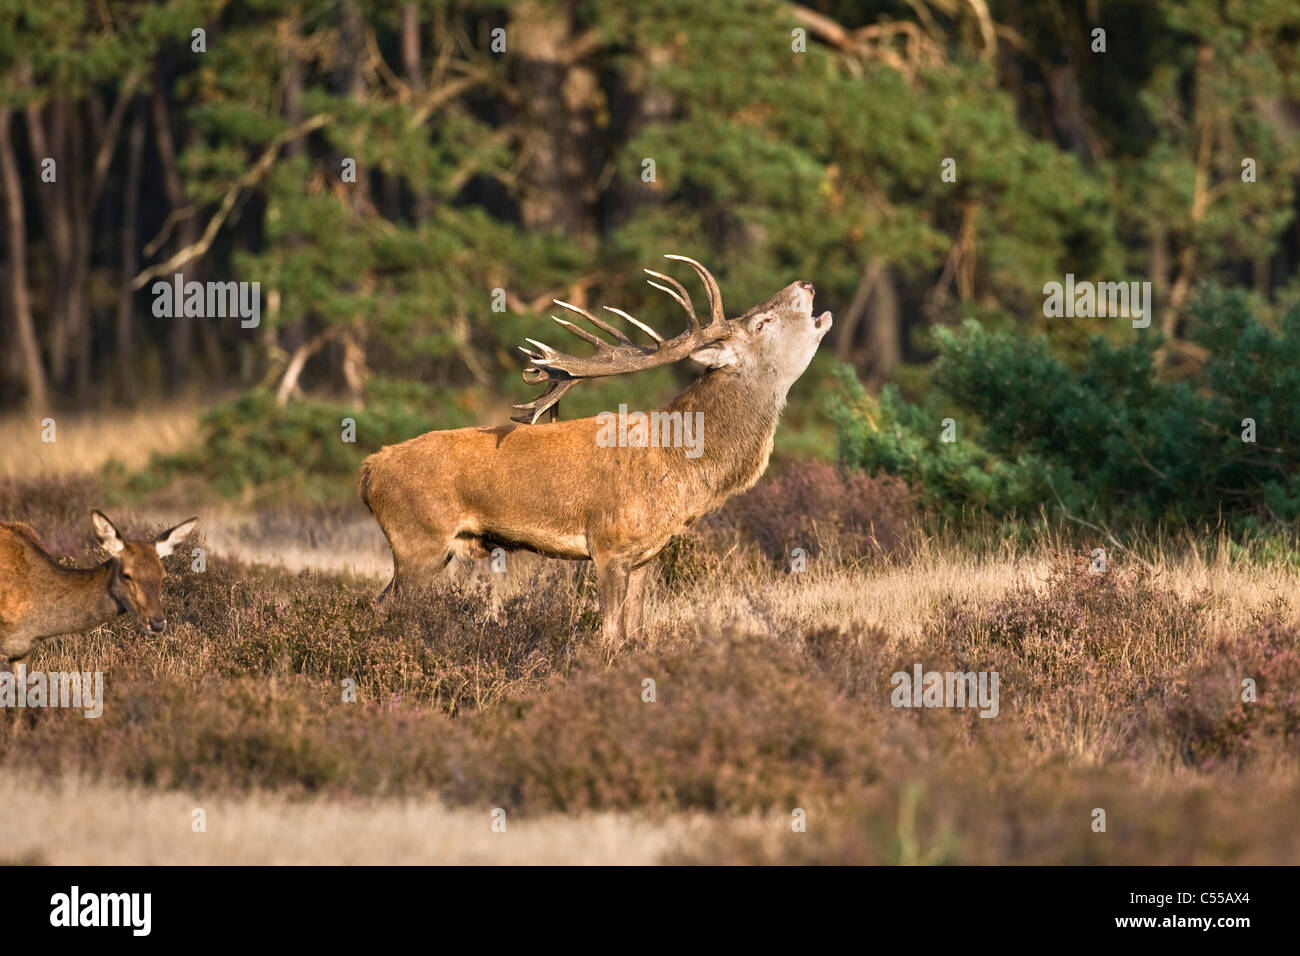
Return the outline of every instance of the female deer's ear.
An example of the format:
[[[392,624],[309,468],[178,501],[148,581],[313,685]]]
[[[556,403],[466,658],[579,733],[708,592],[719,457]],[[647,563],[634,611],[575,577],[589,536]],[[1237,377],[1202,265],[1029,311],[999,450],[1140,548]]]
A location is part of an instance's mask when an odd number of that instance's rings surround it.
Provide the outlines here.
[[[175,549],[195,528],[198,518],[194,517],[159,535],[155,542],[155,547],[159,557],[168,557]]]
[[[738,355],[728,342],[723,341],[697,350],[688,357],[693,361],[707,368],[713,369],[736,365],[738,361]]]
[[[91,515],[94,534],[98,543],[102,547],[112,556],[120,554],[124,548],[124,544],[117,529],[106,516],[97,510],[93,510]]]

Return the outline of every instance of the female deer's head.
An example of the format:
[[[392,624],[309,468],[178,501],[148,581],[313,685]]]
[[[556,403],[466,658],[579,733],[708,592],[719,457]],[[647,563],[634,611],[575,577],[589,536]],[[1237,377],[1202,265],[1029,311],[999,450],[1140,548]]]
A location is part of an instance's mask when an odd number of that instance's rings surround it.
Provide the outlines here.
[[[109,554],[112,567],[108,590],[121,609],[130,612],[143,629],[157,633],[165,631],[166,620],[161,603],[161,588],[165,572],[161,559],[169,555],[195,529],[198,518],[192,518],[162,533],[153,541],[128,540],[123,538],[110,520],[96,509],[92,514],[92,525],[97,542]]]

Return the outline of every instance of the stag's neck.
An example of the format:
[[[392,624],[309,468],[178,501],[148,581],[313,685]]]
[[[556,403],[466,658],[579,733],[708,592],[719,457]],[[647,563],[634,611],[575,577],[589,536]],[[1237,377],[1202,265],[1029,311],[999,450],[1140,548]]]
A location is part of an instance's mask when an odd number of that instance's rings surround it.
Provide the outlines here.
[[[89,569],[75,569],[53,566],[43,610],[41,614],[42,630],[52,635],[76,633],[90,629],[115,617],[121,609],[108,591],[112,573],[112,562],[108,561]]]
[[[690,463],[691,470],[701,478],[709,490],[723,497],[750,487],[757,481],[767,466],[777,425],[786,400],[786,390],[779,390],[770,383],[757,380],[724,369],[707,373],[696,380],[668,406],[668,410],[702,414],[702,454]]]

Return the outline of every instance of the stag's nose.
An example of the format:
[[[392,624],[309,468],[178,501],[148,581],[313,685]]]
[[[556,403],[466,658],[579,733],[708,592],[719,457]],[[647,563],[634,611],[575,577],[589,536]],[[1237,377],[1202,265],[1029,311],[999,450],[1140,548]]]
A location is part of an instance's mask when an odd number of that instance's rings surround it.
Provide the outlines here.
[[[161,633],[165,631],[166,626],[166,622],[165,618],[159,618],[149,617],[148,622],[150,630],[156,633]]]
[[[815,288],[813,283],[807,280],[798,282],[799,286],[803,288],[809,292],[815,294]]]

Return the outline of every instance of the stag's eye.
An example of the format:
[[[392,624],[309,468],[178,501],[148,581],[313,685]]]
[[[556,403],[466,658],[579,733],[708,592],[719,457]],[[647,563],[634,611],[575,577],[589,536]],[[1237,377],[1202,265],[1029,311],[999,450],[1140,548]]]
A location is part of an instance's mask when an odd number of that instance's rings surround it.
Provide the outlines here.
[[[123,572],[121,576],[123,580],[127,581],[134,580],[130,574]]]

